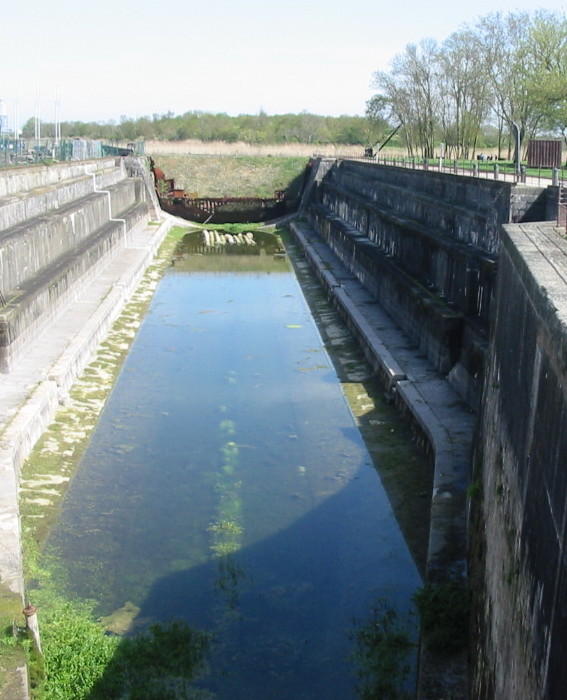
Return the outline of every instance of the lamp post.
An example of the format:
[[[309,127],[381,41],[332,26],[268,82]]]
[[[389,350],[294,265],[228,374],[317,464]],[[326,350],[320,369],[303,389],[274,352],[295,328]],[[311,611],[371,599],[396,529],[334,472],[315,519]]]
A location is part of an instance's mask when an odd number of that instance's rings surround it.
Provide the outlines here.
[[[516,122],[512,122],[512,125],[515,129],[516,148],[515,159],[515,175],[518,181],[520,178],[521,172],[520,161],[521,147],[520,130],[519,126]]]

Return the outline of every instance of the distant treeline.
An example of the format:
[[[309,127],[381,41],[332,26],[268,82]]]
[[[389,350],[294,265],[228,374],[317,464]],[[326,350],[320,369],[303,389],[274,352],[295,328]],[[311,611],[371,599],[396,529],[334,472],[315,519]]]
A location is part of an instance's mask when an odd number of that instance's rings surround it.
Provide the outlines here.
[[[121,117],[119,123],[75,122],[61,122],[61,138],[90,138],[111,141],[165,140],[172,141],[195,139],[206,141],[244,142],[254,144],[306,143],[321,144],[332,143],[358,145],[372,145],[383,131],[384,125],[360,116],[343,116],[335,117],[321,116],[308,113],[275,115],[271,116],[265,114],[230,116],[223,113],[215,114],[198,111],[191,111],[181,115],[171,113],[135,118]],[[35,131],[35,118],[31,117],[23,127],[23,137],[33,138]],[[55,134],[54,124],[42,123],[42,136],[49,137]]]

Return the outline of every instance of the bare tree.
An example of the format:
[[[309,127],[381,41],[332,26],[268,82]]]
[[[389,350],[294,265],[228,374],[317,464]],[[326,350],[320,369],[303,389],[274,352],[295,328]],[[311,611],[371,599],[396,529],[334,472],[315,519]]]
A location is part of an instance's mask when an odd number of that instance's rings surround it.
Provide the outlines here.
[[[441,98],[441,123],[443,131],[443,139],[447,147],[448,154],[458,158],[467,158],[474,152],[481,127],[488,114],[490,107],[486,73],[475,49],[474,38],[470,30],[464,30],[453,34],[444,42],[438,55],[439,79]]]
[[[424,39],[417,45],[411,44],[406,47],[404,52],[393,59],[391,72],[376,72],[373,77],[373,87],[378,89],[383,100],[390,105],[391,114],[395,115],[404,128],[408,150],[411,156],[419,150],[424,157],[433,157],[436,131],[439,121],[439,111],[440,101],[436,70],[437,66],[438,48],[436,42],[431,39]]]
[[[543,123],[547,129],[561,132],[567,143],[567,19],[543,10],[536,13],[529,29],[524,59],[530,68],[531,92],[543,115]]]
[[[403,125],[408,151],[412,155],[418,152],[429,158],[433,155],[435,139],[440,139],[446,144],[449,154],[459,157],[469,157],[474,154],[480,133],[488,121],[495,124],[498,135],[498,157],[507,142],[509,159],[516,127],[522,144],[544,129],[562,133],[567,142],[567,22],[564,16],[541,10],[532,15],[526,12],[490,14],[452,34],[440,47],[431,39],[408,45],[402,53],[394,57],[390,71],[374,73],[373,85],[379,92],[368,104],[367,115],[371,115],[376,105],[388,119]]]

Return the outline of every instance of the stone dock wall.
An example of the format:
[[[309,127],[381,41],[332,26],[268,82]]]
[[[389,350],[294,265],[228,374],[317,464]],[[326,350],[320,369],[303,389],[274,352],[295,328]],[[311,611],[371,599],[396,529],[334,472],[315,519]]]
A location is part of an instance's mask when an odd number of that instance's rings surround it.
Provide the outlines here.
[[[567,644],[567,558],[564,551],[567,526],[567,368],[566,245],[555,225],[557,188],[532,187],[354,162],[325,163],[323,177],[315,178],[310,199],[302,211],[303,220],[295,224],[296,234],[337,304],[346,309],[350,276],[370,295],[357,309],[377,302],[405,335],[416,356],[422,355],[435,372],[435,381],[400,357],[397,344],[383,346],[383,325],[372,348],[376,328],[346,312],[388,390],[411,421],[419,428],[435,457],[428,577],[432,582],[464,575],[471,584],[473,642],[471,689],[467,687],[466,659],[438,660],[423,648],[419,698],[562,698],[567,682],[564,660]],[[332,275],[333,264],[312,252],[323,243],[347,271]],[[443,415],[442,402],[454,415]]]
[[[567,429],[567,241],[553,225],[523,224],[504,227],[499,262],[499,274],[473,478],[480,487],[480,499],[476,505],[473,579],[483,595],[477,597],[473,615],[477,634],[472,698],[542,698],[554,700],[564,699],[567,686]]]

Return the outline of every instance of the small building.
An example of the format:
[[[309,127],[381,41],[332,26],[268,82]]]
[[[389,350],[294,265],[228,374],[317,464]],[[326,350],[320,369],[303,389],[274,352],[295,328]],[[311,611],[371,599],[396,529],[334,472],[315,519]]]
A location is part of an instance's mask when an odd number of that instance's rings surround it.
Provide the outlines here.
[[[527,166],[533,168],[560,168],[562,164],[562,141],[559,139],[554,139],[550,140],[530,140],[528,145],[527,156]]]

